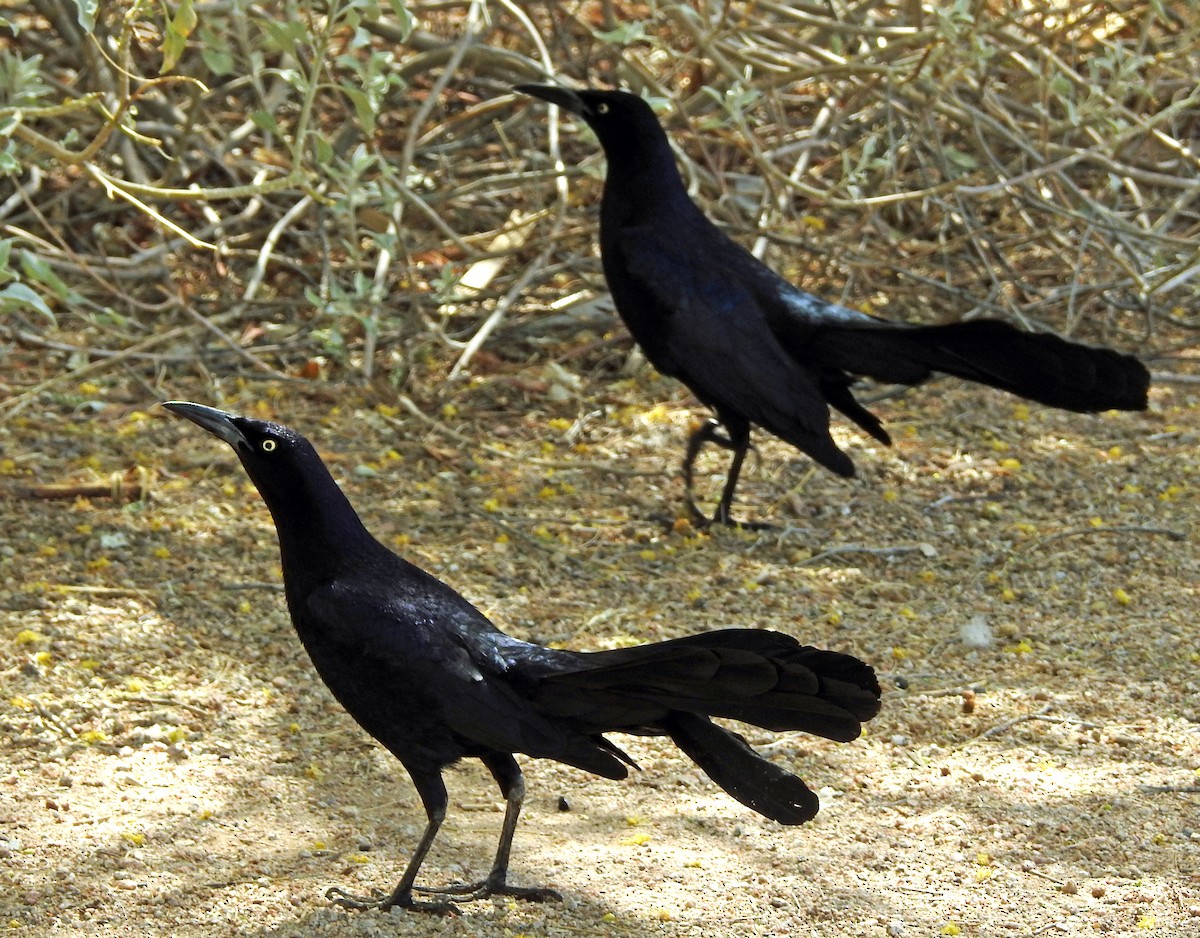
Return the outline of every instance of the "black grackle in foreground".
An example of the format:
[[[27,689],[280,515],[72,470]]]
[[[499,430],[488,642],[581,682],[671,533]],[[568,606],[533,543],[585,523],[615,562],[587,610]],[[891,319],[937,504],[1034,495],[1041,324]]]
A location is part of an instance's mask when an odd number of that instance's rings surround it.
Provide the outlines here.
[[[518,85],[515,90],[558,105],[581,117],[597,134],[609,162],[600,211],[600,245],[604,272],[619,313],[648,358],[660,371],[683,382],[717,414],[690,436],[683,466],[689,509],[697,520],[706,522],[692,500],[692,468],[698,452],[709,441],[732,451],[732,462],[713,522],[730,524],[734,492],[754,424],[765,428],[839,475],[853,476],[853,463],[831,440],[829,406],[835,408],[881,443],[891,442],[879,419],[857,402],[850,391],[856,375],[908,386],[923,382],[936,371],[984,384],[1048,405],[1078,412],[1145,409],[1149,382],[1148,370],[1133,356],[1020,330],[1000,320],[981,319],[940,325],[918,325],[888,321],[819,299],[786,281],[718,229],[688,197],[664,130],[645,100],[624,91],[571,90],[547,85]]]
[[[748,629],[720,630],[647,645],[590,653],[552,649],[506,636],[456,591],[398,556],[370,535],[308,440],[284,426],[181,401],[162,405],[232,445],[269,508],[277,530],[287,603],[296,629],[321,678],[356,721],[404,764],[425,806],[428,824],[397,887],[386,897],[361,899],[332,888],[327,895],[346,906],[453,908],[447,903],[419,903],[413,899],[414,881],[447,811],[442,770],[463,757],[478,757],[494,776],[508,804],[491,873],[483,882],[423,891],[469,899],[501,894],[539,901],[559,897],[552,890],[511,886],[507,881],[511,843],[524,793],[523,777],[513,753],[556,760],[611,779],[625,778],[632,759],[601,734],[612,732],[668,736],[734,799],[783,824],[801,824],[816,815],[819,801],[800,779],[759,756],[742,737],[711,722],[710,717],[730,718],[775,731],[801,730],[837,741],[851,741],[879,708],[880,689],[872,669],[852,656],[803,646],[782,632]]]

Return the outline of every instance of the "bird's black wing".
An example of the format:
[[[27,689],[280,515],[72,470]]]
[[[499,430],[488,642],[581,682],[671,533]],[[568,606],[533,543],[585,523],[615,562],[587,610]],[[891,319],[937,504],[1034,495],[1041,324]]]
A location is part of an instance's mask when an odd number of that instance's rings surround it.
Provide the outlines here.
[[[520,641],[502,632],[461,596],[426,574],[427,581],[413,589],[380,589],[378,582],[365,577],[332,582],[309,593],[305,601],[307,615],[321,624],[323,640],[341,645],[348,660],[369,658],[383,665],[390,680],[426,700],[436,701],[444,727],[470,747],[556,759],[608,777],[623,778],[627,771],[612,754],[598,747],[596,742],[565,724],[545,718],[519,691],[521,662],[555,653],[551,650]],[[373,695],[385,695],[388,688],[374,688]]]
[[[610,282],[622,312],[636,337],[658,369],[683,381],[703,401],[722,413],[735,414],[772,432],[835,471],[851,475],[850,460],[836,448],[829,435],[829,412],[819,373],[796,359],[779,341],[768,323],[767,308],[783,305],[782,290],[793,288],[724,235],[698,242],[687,237],[671,238],[659,225],[623,227],[620,238],[607,246],[606,271],[619,266],[622,283]],[[639,330],[638,321],[644,318],[647,324]]]

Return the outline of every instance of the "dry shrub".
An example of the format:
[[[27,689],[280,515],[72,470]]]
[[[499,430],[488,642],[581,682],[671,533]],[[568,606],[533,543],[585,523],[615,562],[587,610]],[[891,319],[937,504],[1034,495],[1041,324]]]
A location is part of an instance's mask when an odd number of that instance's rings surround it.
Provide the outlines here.
[[[1,249],[0,321],[31,367],[8,380],[9,412],[53,384],[121,364],[148,373],[379,377],[399,388],[421,368],[442,375],[486,347],[504,356],[519,335],[537,334],[550,304],[576,292],[603,290],[593,243],[601,160],[591,136],[574,130],[551,135],[546,109],[508,97],[509,85],[555,73],[564,80],[623,85],[657,99],[697,196],[735,234],[812,291],[894,317],[941,320],[990,314],[1155,355],[1190,343],[1199,270],[1200,16],[1191,4],[1155,2],[794,3],[410,3],[333,3],[181,4],[165,18],[158,4],[100,4],[95,23],[72,16],[74,5],[33,2],[6,6],[4,19],[20,32],[0,38]],[[552,168],[561,146],[568,177]]]

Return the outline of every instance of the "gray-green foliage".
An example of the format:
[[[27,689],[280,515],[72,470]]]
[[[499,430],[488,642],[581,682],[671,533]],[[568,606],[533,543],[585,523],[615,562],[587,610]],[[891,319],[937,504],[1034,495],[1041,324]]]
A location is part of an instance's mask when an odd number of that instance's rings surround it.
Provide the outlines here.
[[[304,0],[200,6],[189,0],[167,5],[144,0],[107,4],[76,0],[65,7],[72,15],[44,22],[32,9],[14,8],[3,24],[14,30],[49,29],[58,34],[41,38],[65,51],[55,62],[10,51],[0,52],[0,173],[11,177],[17,192],[4,207],[9,216],[28,208],[54,227],[35,238],[18,234],[4,244],[5,259],[21,257],[22,264],[4,264],[0,312],[19,313],[23,308],[51,317],[67,303],[84,319],[107,304],[82,303],[42,255],[62,253],[76,273],[131,259],[158,291],[114,281],[108,301],[135,294],[140,301],[157,301],[175,278],[176,257],[215,254],[236,277],[221,284],[227,302],[271,301],[271,274],[303,253],[324,261],[307,270],[318,309],[334,317],[367,317],[366,300],[380,301],[385,290],[363,290],[363,269],[382,243],[395,250],[395,231],[379,234],[359,227],[353,213],[370,199],[377,215],[394,216],[398,197],[374,148],[379,116],[404,88],[393,51],[372,37],[365,26],[383,23],[401,40],[414,25],[404,0]],[[51,180],[74,179],[66,214],[92,215],[91,226],[59,226],[37,206]],[[339,268],[329,258],[345,254],[356,260],[354,267]],[[133,258],[113,258],[114,251],[131,247]]]
[[[11,50],[0,51],[0,138],[3,142],[3,147],[0,151],[0,174],[8,175],[18,172],[21,167],[17,146],[12,137],[13,130],[21,118],[22,110],[36,105],[51,93],[50,87],[43,81],[41,73],[42,55],[32,55],[26,58]]]
[[[994,315],[1128,347],[1194,331],[1200,277],[1197,132],[1200,19],[1194,4],[1136,0],[1003,4],[964,0],[869,4],[849,2],[535,4],[501,0],[216,0],[9,0],[0,25],[20,35],[0,56],[0,329],[11,322],[86,361],[88,349],[173,351],[176,362],[204,354],[209,370],[293,371],[320,355],[335,368],[399,382],[435,347],[461,371],[511,308],[517,316],[604,287],[594,248],[595,207],[605,166],[593,137],[576,123],[556,132],[547,109],[505,96],[513,84],[547,78],[626,87],[650,98],[669,129],[690,189],[714,217],[805,288],[900,319]],[[560,145],[571,188],[556,169]]]

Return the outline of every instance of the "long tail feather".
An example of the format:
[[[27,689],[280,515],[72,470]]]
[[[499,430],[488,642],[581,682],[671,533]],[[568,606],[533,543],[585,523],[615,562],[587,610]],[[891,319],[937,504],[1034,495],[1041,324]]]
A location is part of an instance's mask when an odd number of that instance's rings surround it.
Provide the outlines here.
[[[1111,409],[1138,410],[1146,408],[1150,374],[1135,357],[1112,350],[1071,342],[1050,334],[1026,332],[999,320],[978,320],[933,326],[911,326],[899,324],[824,326],[805,337],[809,347],[797,350],[797,354],[850,373],[901,384],[918,384],[936,371],[995,387],[1043,404],[1079,412],[1093,412]]]
[[[714,724],[707,718],[690,713],[674,713],[668,721],[666,728],[672,740],[718,785],[738,801],[765,816],[784,824],[797,825],[812,819],[819,810],[819,800],[801,779],[768,761],[753,750],[741,736]]]
[[[880,704],[880,689],[873,669],[851,656],[801,645],[783,633],[746,629],[728,629],[637,647],[576,655],[576,668],[564,668],[560,662],[541,684],[537,697],[540,709],[553,716],[575,718],[602,732],[658,724],[668,711],[684,711],[734,719],[774,730],[800,730],[838,741],[849,741],[860,735],[861,723],[877,714]]]
[[[860,735],[862,722],[875,716],[880,706],[880,687],[872,668],[852,656],[805,646],[781,632],[730,628],[659,643],[595,653],[559,653],[541,675],[534,674],[533,700],[545,715],[570,721],[597,742],[608,730],[669,736],[709,777],[740,802],[784,824],[800,824],[815,816],[819,801],[802,780],[758,755],[740,736],[711,722],[710,717],[730,718],[776,731],[801,730],[836,741],[849,741]]]

